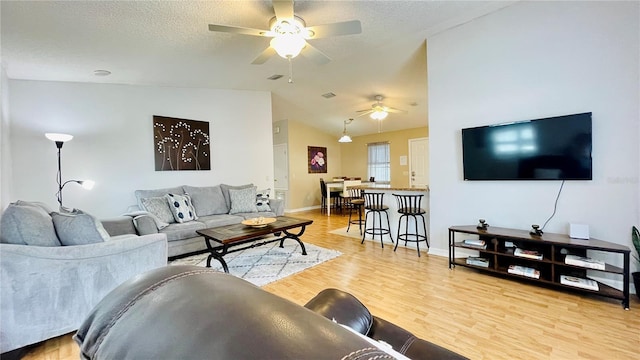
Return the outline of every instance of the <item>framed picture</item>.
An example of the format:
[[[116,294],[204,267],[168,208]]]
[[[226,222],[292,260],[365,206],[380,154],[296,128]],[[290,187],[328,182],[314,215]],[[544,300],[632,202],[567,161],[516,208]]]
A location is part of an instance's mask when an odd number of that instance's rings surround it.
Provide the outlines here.
[[[327,152],[326,147],[322,147],[308,146],[308,173],[327,173]]]
[[[210,149],[209,122],[159,116],[153,115],[153,125],[155,168],[156,171],[201,170],[210,170]]]

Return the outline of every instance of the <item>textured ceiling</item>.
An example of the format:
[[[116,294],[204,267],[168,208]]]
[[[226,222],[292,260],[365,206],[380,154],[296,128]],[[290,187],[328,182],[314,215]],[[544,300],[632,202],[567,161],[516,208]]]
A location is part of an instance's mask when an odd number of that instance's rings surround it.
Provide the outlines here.
[[[357,110],[370,109],[376,94],[384,95],[384,105],[406,110],[408,114],[390,114],[379,129],[386,131],[427,125],[426,37],[509,5],[515,1],[295,1],[294,12],[310,26],[352,20],[361,20],[362,34],[311,40],[312,45],[333,59],[329,64],[318,65],[300,55],[292,61],[293,84],[287,82],[289,68],[286,60],[276,56],[261,65],[252,65],[251,61],[270,44],[268,38],[208,31],[208,24],[215,24],[264,29],[274,14],[270,1],[0,1],[2,62],[10,79],[20,79],[238,89],[272,91],[273,121],[291,119],[305,122],[324,131],[341,135],[344,120],[358,116]],[[348,128],[349,134],[358,135],[378,132],[378,123],[365,116],[357,118]],[[101,78],[92,74],[97,69],[108,69],[113,75]],[[321,94],[334,92],[336,97],[326,100]],[[278,80],[267,80],[273,74],[286,75]]]

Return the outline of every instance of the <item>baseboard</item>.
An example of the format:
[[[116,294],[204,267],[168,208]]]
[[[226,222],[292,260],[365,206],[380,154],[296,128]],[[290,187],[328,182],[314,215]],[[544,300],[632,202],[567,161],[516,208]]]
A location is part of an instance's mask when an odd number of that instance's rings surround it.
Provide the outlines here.
[[[316,205],[316,206],[307,207],[294,209],[285,209],[284,213],[293,213],[307,211],[311,210],[320,209],[321,207],[320,205]]]

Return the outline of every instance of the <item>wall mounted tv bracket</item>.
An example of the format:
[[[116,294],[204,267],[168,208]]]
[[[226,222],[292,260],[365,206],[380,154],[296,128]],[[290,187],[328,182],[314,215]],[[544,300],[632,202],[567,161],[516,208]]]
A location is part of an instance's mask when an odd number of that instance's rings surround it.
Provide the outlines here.
[[[479,224],[477,225],[477,229],[486,230],[489,226],[485,219],[479,219]]]
[[[540,228],[539,230],[539,225],[533,224],[532,226],[532,230],[530,231],[530,235],[539,236],[540,236],[544,233],[543,232]]]

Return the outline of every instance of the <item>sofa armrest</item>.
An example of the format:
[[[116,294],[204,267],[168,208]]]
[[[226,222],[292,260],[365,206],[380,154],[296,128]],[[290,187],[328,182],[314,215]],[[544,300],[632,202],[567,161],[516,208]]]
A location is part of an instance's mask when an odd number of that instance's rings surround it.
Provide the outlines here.
[[[156,234],[159,232],[158,229],[157,224],[154,218],[150,215],[138,215],[133,218],[133,223],[139,235],[143,235]]]
[[[393,349],[412,359],[462,360],[467,358],[460,355],[445,348],[419,338],[408,331],[390,322],[378,317],[374,316],[374,322],[369,336],[375,340],[382,341],[392,346]]]
[[[131,234],[137,234],[137,232],[131,217],[127,216],[123,216],[115,218],[101,220],[102,225],[110,236],[115,236]]]
[[[284,215],[284,209],[285,211],[284,204],[284,200],[280,199],[270,199],[269,202],[269,207],[270,207],[272,212],[273,212],[277,215],[275,216],[280,216]]]
[[[89,312],[107,293],[126,280],[149,270],[166,266],[167,262],[167,242],[165,233],[145,236],[132,236],[121,239],[113,239],[98,243],[73,246],[43,247],[26,245],[0,244],[0,318],[2,318],[2,341],[0,345],[1,353],[68,333],[77,329]]]

